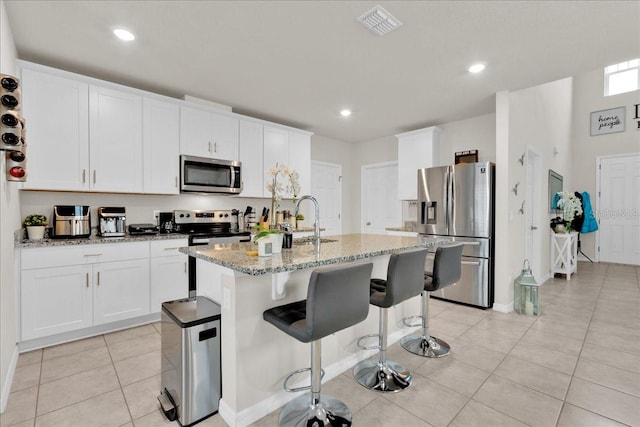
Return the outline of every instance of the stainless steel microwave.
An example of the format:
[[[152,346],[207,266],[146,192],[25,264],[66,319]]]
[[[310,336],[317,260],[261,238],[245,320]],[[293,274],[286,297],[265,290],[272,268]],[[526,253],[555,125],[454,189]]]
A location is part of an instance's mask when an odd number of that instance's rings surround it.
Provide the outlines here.
[[[238,194],[242,191],[241,168],[241,163],[238,161],[232,161],[185,155],[180,155],[180,192],[210,193]]]

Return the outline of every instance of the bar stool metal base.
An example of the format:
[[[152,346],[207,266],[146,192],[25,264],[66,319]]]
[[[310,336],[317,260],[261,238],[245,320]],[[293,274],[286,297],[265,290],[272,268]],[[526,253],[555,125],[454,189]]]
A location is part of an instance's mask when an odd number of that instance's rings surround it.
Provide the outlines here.
[[[321,396],[319,404],[311,405],[311,393],[306,393],[296,398],[285,405],[282,410],[279,417],[279,426],[284,427],[305,427],[309,426],[320,427],[324,426],[341,427],[347,427],[352,425],[352,415],[348,407],[342,401],[330,396]]]
[[[406,336],[401,339],[401,346],[406,350],[412,353],[420,356],[436,358],[446,356],[450,354],[450,348],[449,344],[439,338],[430,336],[426,337],[419,335],[409,335],[411,336]]]
[[[354,368],[353,373],[357,382],[368,389],[383,392],[399,392],[409,387],[412,382],[412,376],[408,369],[395,362],[387,360],[382,364],[377,361],[369,359],[359,362]]]

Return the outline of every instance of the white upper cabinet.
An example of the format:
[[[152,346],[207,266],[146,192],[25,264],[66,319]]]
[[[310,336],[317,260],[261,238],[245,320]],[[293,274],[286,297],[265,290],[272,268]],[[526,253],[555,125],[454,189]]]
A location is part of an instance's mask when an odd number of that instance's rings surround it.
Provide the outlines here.
[[[239,121],[236,117],[212,111],[212,109],[204,107],[183,105],[180,109],[180,154],[229,160],[238,160],[238,145]]]
[[[91,85],[89,98],[90,106],[90,144],[91,188],[96,191],[115,192],[142,192],[143,188],[142,153],[142,96],[132,93]]]
[[[266,175],[269,170],[277,165],[289,164],[289,133],[286,129],[268,126],[264,126],[264,147],[263,162],[264,178],[266,181],[270,177]],[[266,188],[267,181],[263,187],[263,197],[271,197],[271,193]]]
[[[239,125],[239,159],[242,165],[242,170],[241,170],[243,186],[241,197],[264,197],[264,192],[263,153],[263,126],[261,123],[245,119],[241,119]]]
[[[168,102],[147,98],[143,98],[143,147],[144,169],[144,193],[169,194],[179,194],[179,106],[175,103]]]
[[[417,170],[421,168],[426,168],[440,165],[440,141],[441,129],[436,127],[428,127],[430,128],[421,129],[396,135],[398,142],[398,189],[399,199],[404,200],[417,200]]]
[[[311,190],[311,150],[310,146],[311,142],[311,134],[305,133],[289,131],[289,166],[295,169],[299,174],[300,193],[298,197],[306,194],[310,194]]]
[[[28,178],[24,185],[25,189],[41,189],[78,191],[89,189],[89,144],[88,95],[89,85],[79,81],[26,68],[22,68],[22,114],[26,121],[27,136]]]

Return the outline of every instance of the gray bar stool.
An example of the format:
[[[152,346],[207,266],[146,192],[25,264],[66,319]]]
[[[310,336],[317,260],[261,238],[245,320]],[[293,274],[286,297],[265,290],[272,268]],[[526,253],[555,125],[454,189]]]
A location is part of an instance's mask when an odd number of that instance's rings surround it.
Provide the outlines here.
[[[419,326],[416,324],[411,324],[407,321],[412,318],[421,318],[422,335],[410,335],[402,338],[401,344],[404,349],[414,354],[426,357],[441,357],[450,354],[450,348],[449,344],[442,340],[429,334],[429,324],[428,311],[430,295],[429,293],[453,284],[459,281],[461,276],[461,259],[463,248],[463,244],[455,244],[451,245],[438,247],[436,251],[432,273],[426,272],[424,275],[424,289],[421,294],[422,310],[422,316],[412,316],[404,319],[404,324],[408,326]]]
[[[380,307],[379,324],[379,333],[362,337],[358,341],[358,346],[367,349],[379,349],[379,357],[377,362],[369,359],[359,362],[354,368],[353,373],[356,380],[363,386],[369,389],[384,392],[397,392],[411,386],[411,374],[406,368],[395,362],[386,359],[388,331],[388,308],[420,294],[424,285],[424,267],[427,249],[420,249],[391,255],[387,273],[387,280],[371,278],[370,289],[370,304]],[[378,346],[363,347],[360,342],[365,338],[378,336]]]
[[[373,264],[368,263],[315,269],[311,275],[308,288],[307,299],[269,309],[263,313],[264,320],[272,324],[287,334],[304,343],[311,343],[311,368],[301,369],[288,376],[285,380],[284,385],[287,391],[311,390],[310,394],[306,393],[296,398],[285,405],[280,413],[279,426],[350,426],[352,418],[350,410],[344,403],[330,396],[321,396],[321,338],[354,325],[366,319],[369,307],[369,283]],[[310,370],[311,386],[291,389],[286,384],[293,374]]]

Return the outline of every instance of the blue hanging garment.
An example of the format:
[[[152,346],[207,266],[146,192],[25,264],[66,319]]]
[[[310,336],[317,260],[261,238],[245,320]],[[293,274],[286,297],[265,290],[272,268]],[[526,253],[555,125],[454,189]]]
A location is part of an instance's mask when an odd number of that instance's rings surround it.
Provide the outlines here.
[[[580,231],[582,233],[588,233],[593,232],[598,230],[598,224],[592,209],[590,201],[590,194],[586,191],[582,193],[583,203],[584,222]]]
[[[553,195],[552,204],[552,208],[557,210],[557,205],[560,198],[559,194],[557,192]]]

